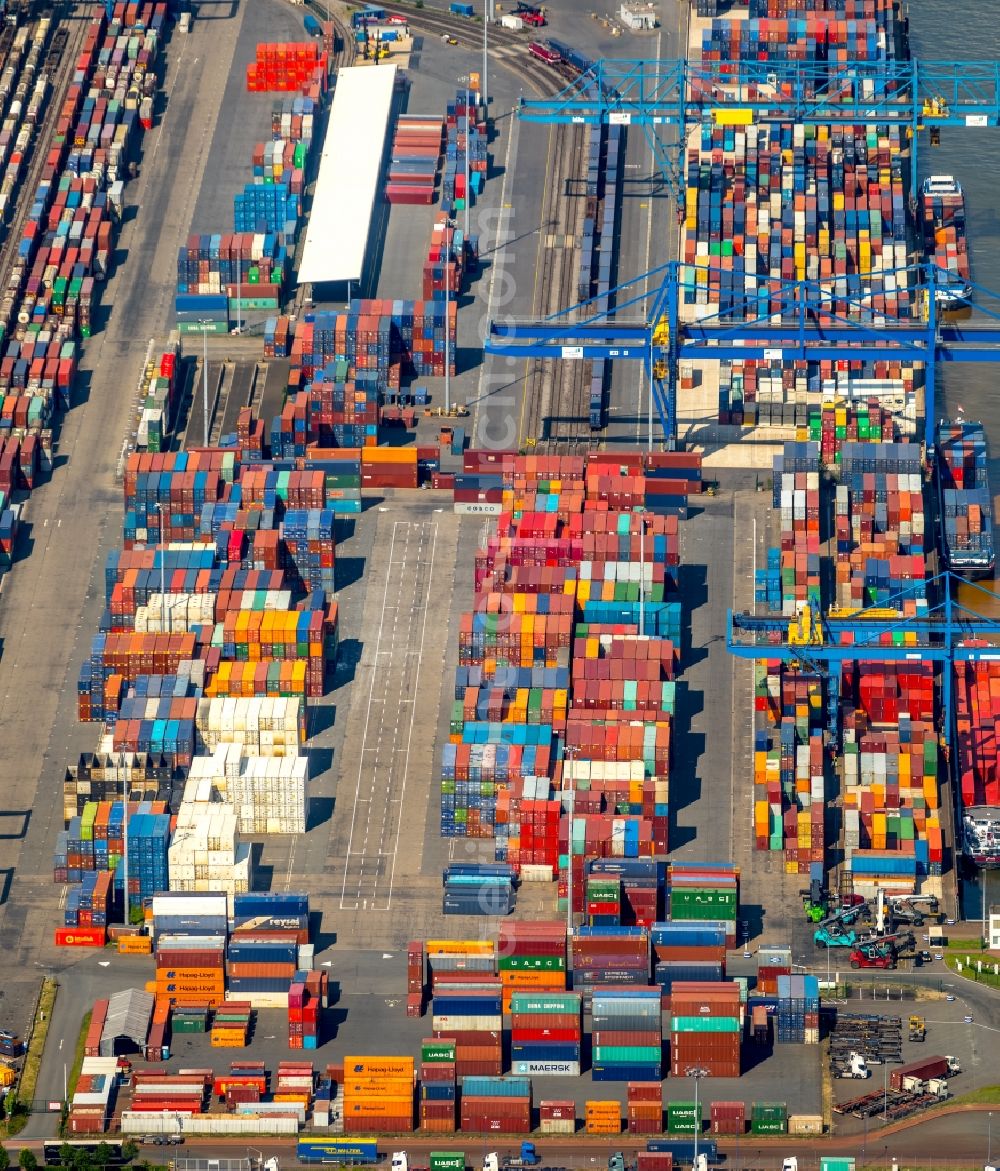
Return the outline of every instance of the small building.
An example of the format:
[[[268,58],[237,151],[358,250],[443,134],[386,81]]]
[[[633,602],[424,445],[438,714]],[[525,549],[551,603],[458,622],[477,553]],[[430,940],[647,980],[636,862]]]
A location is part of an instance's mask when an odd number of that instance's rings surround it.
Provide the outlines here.
[[[989,909],[987,933],[987,946],[990,951],[1000,951],[1000,906],[995,905],[991,905]]]
[[[646,0],[623,0],[620,11],[620,18],[624,26],[633,31],[640,31],[656,28],[658,23],[655,11],[654,5]]]
[[[112,1057],[144,1050],[151,1022],[154,1005],[154,995],[138,989],[128,989],[111,995],[100,1042],[100,1057]]]

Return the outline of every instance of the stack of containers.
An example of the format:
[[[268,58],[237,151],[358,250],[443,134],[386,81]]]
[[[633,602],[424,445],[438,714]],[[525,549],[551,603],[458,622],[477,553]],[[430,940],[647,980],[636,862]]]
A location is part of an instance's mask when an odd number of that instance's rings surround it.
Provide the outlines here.
[[[755,663],[755,706],[766,725],[754,734],[755,834],[757,849],[785,850],[786,872],[807,873],[824,859],[824,812],[826,805],[826,755],[823,742],[825,713],[822,681],[814,677],[804,677],[778,660]]]
[[[169,1075],[153,1070],[143,1070],[135,1069],[132,1075],[133,1082],[130,1109],[131,1113],[154,1114],[168,1113],[176,1116],[197,1115],[203,1113],[210,1086],[205,1071],[193,1071],[183,1074]]]
[[[551,798],[551,785],[548,777],[516,777],[497,791],[494,830],[496,843],[495,854],[498,861],[506,861],[519,867],[522,881],[551,881],[558,867],[559,847],[559,823],[562,811],[561,801]],[[545,676],[560,674],[544,668],[534,669],[504,668],[493,678],[496,686],[503,686],[502,674],[510,673],[542,676],[543,688]],[[469,677],[471,687],[473,676],[479,677],[482,669],[458,667],[456,675]],[[476,746],[464,746],[470,761]],[[457,679],[456,692],[462,683]]]
[[[247,893],[252,881],[251,844],[238,841],[237,820],[235,812],[231,807],[200,798],[198,781],[189,781],[178,815],[168,851],[169,889],[173,891],[224,891],[231,900],[237,893]]]
[[[218,1007],[225,1000],[225,935],[199,935],[163,934],[157,936],[155,944],[156,978],[152,988],[158,1000],[162,999],[165,1003],[192,1002]]]
[[[477,85],[470,84],[470,88],[457,90],[455,101],[448,104],[446,122],[445,166],[442,183],[442,202],[447,209],[462,210],[480,195],[488,170],[486,112]],[[466,155],[468,156],[469,190],[465,190]]]
[[[663,1110],[661,1084],[657,1081],[652,1082],[630,1082],[627,1087],[627,1100],[626,1105],[628,1133],[642,1135],[661,1134],[663,1129]]]
[[[514,1074],[529,1075],[537,1074],[579,1077],[582,1034],[580,993],[514,992],[511,1002],[511,1064]]]
[[[312,1097],[315,1086],[315,1072],[311,1061],[279,1061],[275,1082],[273,1098],[275,1103],[282,1103],[308,1111],[312,1104]]]
[[[118,1079],[117,1058],[113,1056],[104,1057],[93,1055],[84,1058],[70,1105],[67,1121],[67,1128],[72,1135],[101,1134],[106,1130],[109,1117],[113,1110],[114,1097]]]
[[[506,863],[483,864],[469,863],[449,864],[443,875],[444,890],[442,904],[442,913],[446,915],[507,915],[514,909],[515,900],[513,868]]]
[[[268,1075],[263,1062],[233,1061],[228,1074],[217,1075],[214,1079],[212,1089],[213,1095],[226,1102],[228,1109],[239,1103],[252,1102],[259,1102],[268,1090]]]
[[[177,406],[176,393],[179,381],[178,377],[179,337],[174,332],[164,347],[158,353],[154,350],[144,369],[140,391],[143,401],[136,443],[139,450],[158,452],[163,450],[168,441]]]
[[[753,1102],[751,1109],[751,1131],[752,1135],[777,1134],[787,1134],[787,1103]]]
[[[127,908],[142,904],[150,897],[169,889],[169,874],[168,845],[170,838],[170,818],[167,813],[152,813],[152,803],[143,802],[134,815],[130,811],[127,849],[129,866],[129,890],[126,897]],[[124,883],[124,874],[122,873],[119,890]],[[144,811],[148,804],[150,812]]]
[[[412,1057],[384,1057],[344,1056],[343,1106],[344,1134],[411,1132],[414,1128],[414,1061]]]
[[[653,953],[653,980],[660,988],[664,997],[669,996],[675,981],[688,982],[707,982],[720,981],[725,978],[726,944],[726,927],[724,923],[677,920],[653,925],[650,934]]]
[[[435,987],[432,1010],[432,1028],[435,1038],[448,1038],[454,1040],[456,1046],[455,1057],[457,1076],[476,1075],[499,1075],[503,1061],[502,1031],[503,1027],[502,996],[499,984],[465,990],[459,989],[453,982],[439,989]]]
[[[456,1056],[456,1041],[450,1038],[430,1039],[421,1042],[420,1093],[420,1129],[433,1133],[453,1133],[456,1127],[457,1091]]]
[[[464,236],[461,230],[453,226],[446,212],[437,216],[432,230],[430,247],[423,268],[423,283],[422,292],[425,299],[442,301],[457,300],[461,292],[464,279],[464,266],[466,246]]]
[[[733,863],[692,863],[670,862],[667,875],[669,916],[672,921],[721,923],[725,925],[726,947],[734,948],[736,940],[736,924],[739,908],[739,870]]]
[[[656,987],[631,988],[599,986],[594,988],[592,996],[592,1076],[594,1081],[657,1081],[661,1078],[662,1058],[661,1002],[660,990]]]
[[[793,974],[777,977],[778,1009],[776,1039],[777,1043],[819,1044],[819,988],[817,976]]]
[[[845,444],[842,449],[841,480],[836,496],[837,564],[837,600],[843,607],[858,608],[895,601],[900,594],[918,608],[923,605],[925,576],[923,486],[919,444],[890,444],[879,445]]]
[[[274,332],[295,335],[288,350],[293,372],[300,371],[303,378],[311,378],[314,370],[331,360],[346,360],[353,375],[360,370],[376,371],[390,388],[398,389],[400,373],[412,374],[418,377],[443,375],[446,328],[449,334],[453,366],[457,307],[454,302],[446,303],[429,300],[356,300],[351,300],[346,313],[308,313],[293,325],[286,319],[279,319]]]
[[[613,982],[618,985],[647,986],[649,981],[650,964],[648,931],[640,927],[613,927],[599,928],[581,927],[575,931],[570,943],[573,988],[583,994],[585,1003],[597,987]]]
[[[530,1134],[532,1127],[531,1079],[526,1077],[504,1077],[466,1076],[462,1080],[460,1125],[463,1132],[478,1133]]]
[[[672,1101],[667,1103],[667,1131],[671,1134],[701,1134],[703,1129],[702,1104],[691,1101]]]
[[[991,813],[1000,807],[1000,747],[998,741],[1000,726],[1000,666],[989,661],[957,665],[955,693],[957,735],[956,750],[960,789],[965,851],[973,856],[992,858],[1000,846],[1000,827]]]
[[[621,1131],[621,1104],[616,1100],[586,1100],[584,1110],[584,1130],[587,1135],[619,1135]]]
[[[322,1000],[322,973],[312,972],[297,972],[289,986],[288,995],[288,1048],[314,1049],[318,1048],[320,1033],[320,1012]]]
[[[542,1135],[573,1135],[576,1131],[576,1103],[571,1100],[542,1100],[539,1104],[539,1130]]]
[[[316,41],[281,43],[257,43],[255,62],[246,67],[247,91],[253,93],[288,92],[317,97],[326,91],[329,69],[329,53]]]
[[[210,1038],[212,1047],[243,1048],[248,1044],[252,1020],[252,1010],[250,1005],[244,1002],[228,1001],[216,1008],[213,1018]]]
[[[70,887],[67,892],[63,921],[64,927],[106,928],[108,924],[112,875],[105,871],[100,873],[92,872],[84,874],[82,884]]]
[[[424,996],[426,981],[426,957],[423,943],[419,941],[411,941],[407,947],[407,1016],[422,1016],[424,1009]]]
[[[263,1006],[287,1005],[290,986],[296,974],[299,945],[287,932],[284,939],[248,931],[233,933],[227,948],[227,960],[230,994]]]
[[[728,1135],[739,1136],[746,1133],[746,1112],[745,1103],[741,1101],[712,1101],[710,1109],[710,1132],[714,1135]]]
[[[521,991],[542,994],[563,992],[566,987],[566,930],[563,921],[506,921],[500,924],[497,948],[497,965],[503,989],[503,1012],[509,1013],[515,995]]]
[[[385,196],[389,204],[429,204],[433,202],[436,178],[442,152],[443,119],[420,115],[402,114],[398,117],[392,145]]]
[[[791,975],[792,955],[790,947],[779,945],[762,945],[757,950],[757,972],[756,987],[759,994],[772,996],[777,994],[779,980]]]
[[[682,1076],[687,1068],[697,1066],[706,1069],[711,1077],[739,1078],[741,1071],[740,1055],[742,1027],[742,1013],[739,987],[733,983],[675,982],[671,990],[671,1022],[670,1053],[671,1069],[674,1076]]]
[[[622,925],[651,928],[658,916],[663,865],[652,859],[621,860],[617,859],[594,859],[587,864],[588,882],[598,876],[615,877],[620,884],[620,921]],[[661,812],[653,816],[664,816]],[[649,805],[644,797],[643,804]],[[654,800],[653,807],[659,804]]]

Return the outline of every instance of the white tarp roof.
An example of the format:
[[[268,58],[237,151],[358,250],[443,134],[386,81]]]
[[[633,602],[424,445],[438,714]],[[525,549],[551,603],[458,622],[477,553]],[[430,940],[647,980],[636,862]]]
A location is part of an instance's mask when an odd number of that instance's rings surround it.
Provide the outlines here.
[[[334,99],[321,155],[320,168],[307,229],[298,279],[300,284],[334,281],[356,281],[361,277],[377,187],[379,181],[396,74],[396,65],[345,68],[338,71]]]

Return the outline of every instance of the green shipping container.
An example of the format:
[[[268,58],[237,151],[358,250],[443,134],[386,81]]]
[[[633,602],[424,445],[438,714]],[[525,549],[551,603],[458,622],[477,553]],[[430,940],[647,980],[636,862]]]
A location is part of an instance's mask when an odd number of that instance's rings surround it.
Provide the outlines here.
[[[821,1156],[820,1161],[820,1171],[855,1171],[856,1162],[854,1157],[841,1157]]]
[[[465,1171],[465,1154],[458,1152],[430,1152],[429,1159],[430,1171]]]
[[[427,1063],[454,1063],[456,1056],[456,1043],[435,1042],[437,1043],[423,1045],[421,1049],[421,1061]]]
[[[739,1018],[689,1017],[671,1017],[671,1031],[679,1033],[739,1033],[741,1029]]]
[[[757,1102],[752,1104],[751,1119],[772,1120],[780,1120],[784,1121],[787,1117],[787,1103]]]
[[[539,971],[558,972],[565,971],[566,963],[564,957],[550,956],[508,956],[498,958],[498,969],[502,971]],[[574,1008],[565,1010],[547,1009],[540,1009],[536,1010],[526,1009],[519,1010],[524,1012],[535,1011],[578,1011],[578,1005]]]
[[[598,1046],[594,1048],[593,1059],[594,1063],[623,1064],[642,1064],[660,1062],[662,1055],[661,1046]]]
[[[787,1122],[784,1120],[774,1120],[752,1119],[751,1124],[751,1133],[756,1134],[783,1134],[787,1133]]]
[[[667,1107],[667,1130],[672,1133],[700,1133],[703,1128],[703,1122],[702,1103],[698,1102],[697,1111],[693,1100],[684,1102],[668,1102]]]
[[[180,334],[185,335],[206,333],[210,335],[227,335],[229,331],[228,321],[216,321],[203,325],[199,322],[184,321],[177,323],[176,328]]]

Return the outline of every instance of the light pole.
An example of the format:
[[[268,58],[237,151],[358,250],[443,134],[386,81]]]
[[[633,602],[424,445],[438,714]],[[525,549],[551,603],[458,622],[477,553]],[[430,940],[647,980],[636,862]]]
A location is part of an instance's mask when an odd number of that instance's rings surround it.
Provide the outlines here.
[[[465,136],[464,169],[465,192],[464,207],[464,235],[467,240],[470,229],[470,191],[469,187],[470,173],[470,77],[467,73],[458,78],[459,83],[465,83]]]
[[[653,347],[654,322],[650,322],[648,361],[649,398],[648,405],[647,436],[647,452],[652,453],[653,447],[654,425],[654,380]]]
[[[451,318],[450,307],[451,296],[450,263],[451,248],[449,240],[450,226],[450,220],[445,226],[443,235],[444,239],[443,252],[445,271],[445,404],[446,414],[450,414],[451,406],[451,381],[450,374],[451,352],[450,325]]]
[[[165,548],[163,511],[164,507],[163,502],[157,502],[156,507],[159,517],[159,530],[160,534],[159,545],[161,607],[161,633],[168,633],[167,628],[166,594],[165,587]]]
[[[887,1120],[887,1065],[883,1063],[883,1120]]]
[[[206,319],[198,321],[202,328],[203,340],[203,443],[206,449],[209,445],[209,417],[208,400],[209,396],[208,385],[208,357],[207,344],[208,328],[211,322]]]
[[[470,132],[471,128],[470,111],[470,97],[469,78],[466,74],[465,127],[465,166],[464,170],[465,188],[464,227],[464,236],[467,241],[470,229],[470,204],[471,200],[470,183]]]
[[[488,28],[493,9],[493,0],[484,0],[483,41],[482,95],[483,105],[487,108],[488,100],[487,80],[488,74]]]
[[[568,817],[568,833],[567,924],[567,936],[571,938],[573,934],[574,922],[573,898],[574,894],[574,876],[573,832],[574,826],[575,796],[576,792],[572,766],[577,754],[576,746],[568,746],[565,750],[565,758],[570,766],[565,772],[564,781],[568,783],[569,802]]]
[[[703,1067],[696,1066],[685,1068],[685,1076],[694,1079],[695,1087],[695,1105],[693,1159],[693,1168],[697,1171],[698,1167],[698,1141],[701,1127],[700,1123],[699,1100],[699,1082],[701,1078],[709,1076],[709,1071]]]

